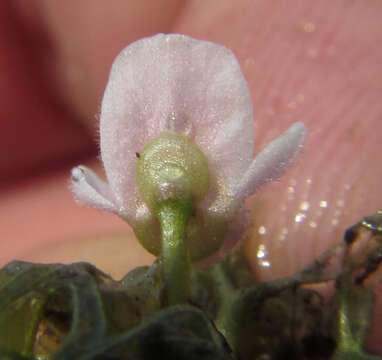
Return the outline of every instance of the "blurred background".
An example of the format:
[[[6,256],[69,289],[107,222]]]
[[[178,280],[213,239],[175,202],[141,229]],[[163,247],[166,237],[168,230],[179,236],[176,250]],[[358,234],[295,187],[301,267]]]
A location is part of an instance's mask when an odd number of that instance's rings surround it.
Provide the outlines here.
[[[0,253],[0,264],[16,258],[50,261],[92,260],[106,253],[113,256],[121,255],[121,246],[131,257],[132,264],[125,253],[126,269],[143,261],[152,261],[142,249],[143,258],[139,257],[140,247],[125,239],[132,236],[129,227],[121,219],[79,206],[74,202],[68,186],[70,170],[75,165],[91,162],[92,167],[98,167],[102,173],[98,159],[98,110],[112,60],[127,44],[141,37],[170,30],[172,19],[182,3],[173,1],[152,2],[118,1],[109,4],[103,1],[63,2],[38,1],[34,2],[12,1],[1,1],[0,6],[0,225],[1,230]],[[86,238],[93,242],[89,250]],[[103,234],[107,234],[108,240],[104,243]],[[112,246],[113,241],[117,241],[118,245]]]

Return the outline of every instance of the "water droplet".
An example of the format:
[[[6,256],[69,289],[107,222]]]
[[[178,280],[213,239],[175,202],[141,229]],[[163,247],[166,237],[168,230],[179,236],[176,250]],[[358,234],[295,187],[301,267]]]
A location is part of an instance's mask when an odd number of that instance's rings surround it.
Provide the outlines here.
[[[257,251],[257,257],[258,259],[262,259],[267,255],[267,251],[265,246],[264,244],[260,244]]]
[[[295,216],[295,221],[296,223],[300,223],[306,218],[306,214],[302,213],[297,213]]]
[[[328,202],[324,200],[321,200],[319,204],[320,207],[323,208],[327,208],[328,206]]]
[[[303,211],[307,211],[310,207],[310,203],[307,201],[303,201],[300,205],[300,210]]]
[[[262,227],[261,225],[258,229],[258,234],[263,235],[264,235],[268,232],[267,231],[266,227],[262,225]]]
[[[265,260],[261,260],[260,262],[259,260],[259,265],[265,267],[271,267],[271,265],[269,261]]]
[[[310,227],[313,228],[317,228],[317,223],[314,221],[310,221],[309,224]]]

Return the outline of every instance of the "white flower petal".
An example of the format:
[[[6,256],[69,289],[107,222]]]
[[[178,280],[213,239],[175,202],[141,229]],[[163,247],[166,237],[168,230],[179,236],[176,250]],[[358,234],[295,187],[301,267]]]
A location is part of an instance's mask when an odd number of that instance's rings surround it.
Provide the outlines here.
[[[72,181],[71,188],[76,198],[80,203],[92,206],[98,209],[112,212],[122,216],[117,205],[116,205],[109,186],[103,181],[92,171],[86,167],[81,165],[72,169],[71,177]]]
[[[183,35],[160,35],[140,40],[125,48],[114,62],[102,104],[100,127],[101,143],[101,154],[109,185],[104,182],[88,169],[82,166],[73,169],[73,181],[72,188],[78,200],[102,210],[114,212],[126,220],[133,228],[142,245],[157,256],[161,250],[159,221],[143,201],[137,187],[136,176],[137,159],[141,151],[155,138],[168,131],[184,134],[200,148],[208,160],[210,186],[206,197],[200,202],[195,203],[195,214],[188,224],[187,233],[191,256],[196,261],[208,256],[208,261],[220,259],[239,242],[249,225],[243,202],[264,184],[278,178],[293,162],[302,148],[306,129],[302,123],[297,123],[270,144],[253,160],[253,125],[251,97],[237,61],[232,52],[225,47],[205,41],[196,40]],[[170,150],[165,148],[164,155]]]
[[[267,145],[255,158],[237,187],[233,195],[233,207],[240,206],[246,198],[254,193],[264,184],[279,179],[286,169],[292,165],[294,161],[302,150],[305,137],[306,129],[305,124],[298,122],[292,125],[287,131]]]
[[[232,189],[238,178],[243,176],[253,156],[253,126],[251,98],[245,80],[235,57],[228,48],[205,41],[199,41],[183,35],[160,35],[138,41],[125,48],[114,62],[102,104],[101,119],[101,153],[109,183],[118,200],[127,208],[135,209],[141,198],[136,188],[136,152],[140,152],[150,141],[164,131],[171,130],[185,134],[195,141],[207,157],[212,177],[210,193],[215,194],[219,192],[219,184],[224,184],[224,189]]]

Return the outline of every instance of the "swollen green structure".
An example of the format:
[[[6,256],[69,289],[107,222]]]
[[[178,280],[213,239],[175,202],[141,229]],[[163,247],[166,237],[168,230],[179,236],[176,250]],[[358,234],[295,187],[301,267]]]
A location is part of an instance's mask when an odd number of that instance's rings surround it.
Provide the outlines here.
[[[168,301],[170,305],[186,302],[189,296],[190,290],[191,262],[187,240],[187,225],[195,210],[194,204],[202,200],[208,190],[209,180],[209,174],[207,160],[202,151],[189,139],[183,135],[172,132],[164,132],[157,138],[151,141],[139,155],[137,166],[137,185],[141,195],[147,205],[159,221],[161,229],[161,255],[163,263],[164,278],[167,284]],[[142,244],[146,243],[144,238]]]

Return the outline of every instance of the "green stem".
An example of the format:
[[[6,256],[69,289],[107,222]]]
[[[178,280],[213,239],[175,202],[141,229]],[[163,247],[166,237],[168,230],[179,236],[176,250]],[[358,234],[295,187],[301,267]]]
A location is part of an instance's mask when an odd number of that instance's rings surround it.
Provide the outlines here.
[[[23,348],[22,354],[26,356],[31,356],[33,350],[33,346],[36,339],[36,335],[38,328],[42,315],[44,306],[46,302],[46,297],[38,297],[32,300],[32,317],[30,321],[28,331],[25,337],[24,350]]]
[[[173,305],[187,302],[189,298],[190,292],[191,265],[189,252],[186,239],[186,227],[192,211],[192,207],[187,203],[173,200],[169,200],[162,203],[159,207],[157,215],[161,225],[162,245],[163,273],[167,288],[168,304]]]

